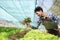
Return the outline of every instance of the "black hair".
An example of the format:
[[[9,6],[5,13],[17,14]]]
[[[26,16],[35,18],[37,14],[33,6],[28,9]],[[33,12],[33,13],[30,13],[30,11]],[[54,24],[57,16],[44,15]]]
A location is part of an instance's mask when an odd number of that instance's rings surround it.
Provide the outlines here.
[[[43,9],[39,6],[35,8],[34,12],[41,11],[43,12]]]

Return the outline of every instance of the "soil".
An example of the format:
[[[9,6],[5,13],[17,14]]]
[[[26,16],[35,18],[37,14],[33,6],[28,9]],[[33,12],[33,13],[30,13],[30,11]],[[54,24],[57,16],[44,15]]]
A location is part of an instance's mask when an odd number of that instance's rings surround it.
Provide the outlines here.
[[[8,40],[16,40],[16,37],[18,39],[23,38],[25,34],[26,34],[31,30],[25,30],[21,32],[18,32],[15,34],[10,35]]]

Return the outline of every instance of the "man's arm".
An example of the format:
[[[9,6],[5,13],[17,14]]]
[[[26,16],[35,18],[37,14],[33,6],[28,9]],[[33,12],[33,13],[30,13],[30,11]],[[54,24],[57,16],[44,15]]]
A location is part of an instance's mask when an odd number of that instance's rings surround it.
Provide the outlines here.
[[[38,29],[42,21],[40,17],[39,18],[37,22],[36,20],[36,26]]]
[[[59,36],[60,38],[60,19],[58,19],[58,26]]]
[[[36,22],[34,26],[32,26],[32,29],[38,29],[41,23],[42,22]]]
[[[58,25],[58,29],[60,29],[60,19],[57,20]]]
[[[54,13],[52,16],[54,21],[57,21],[58,29],[60,29],[60,18],[58,18]]]
[[[57,22],[58,29],[57,29],[59,33],[58,34],[59,38],[60,36],[60,18],[59,18],[54,14],[53,13],[52,17],[54,21],[58,21]]]
[[[34,24],[35,25],[31,27],[34,28],[38,29],[42,21],[40,17],[38,15],[35,19]],[[37,19],[37,17],[38,17],[38,18]]]

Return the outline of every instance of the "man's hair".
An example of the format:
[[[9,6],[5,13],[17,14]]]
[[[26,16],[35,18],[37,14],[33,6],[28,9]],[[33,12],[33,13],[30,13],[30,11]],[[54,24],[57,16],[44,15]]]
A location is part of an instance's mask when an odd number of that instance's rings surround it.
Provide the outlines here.
[[[43,12],[43,9],[42,8],[38,6],[38,7],[35,8],[34,12],[41,11]]]

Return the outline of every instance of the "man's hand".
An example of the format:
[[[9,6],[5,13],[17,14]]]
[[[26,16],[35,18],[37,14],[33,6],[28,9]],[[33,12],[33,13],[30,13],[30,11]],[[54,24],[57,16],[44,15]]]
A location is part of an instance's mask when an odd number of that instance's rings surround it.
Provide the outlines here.
[[[60,24],[58,27],[59,31],[60,29]]]
[[[58,27],[59,35],[60,38],[60,24]]]
[[[45,32],[48,33],[48,30],[46,28]]]

